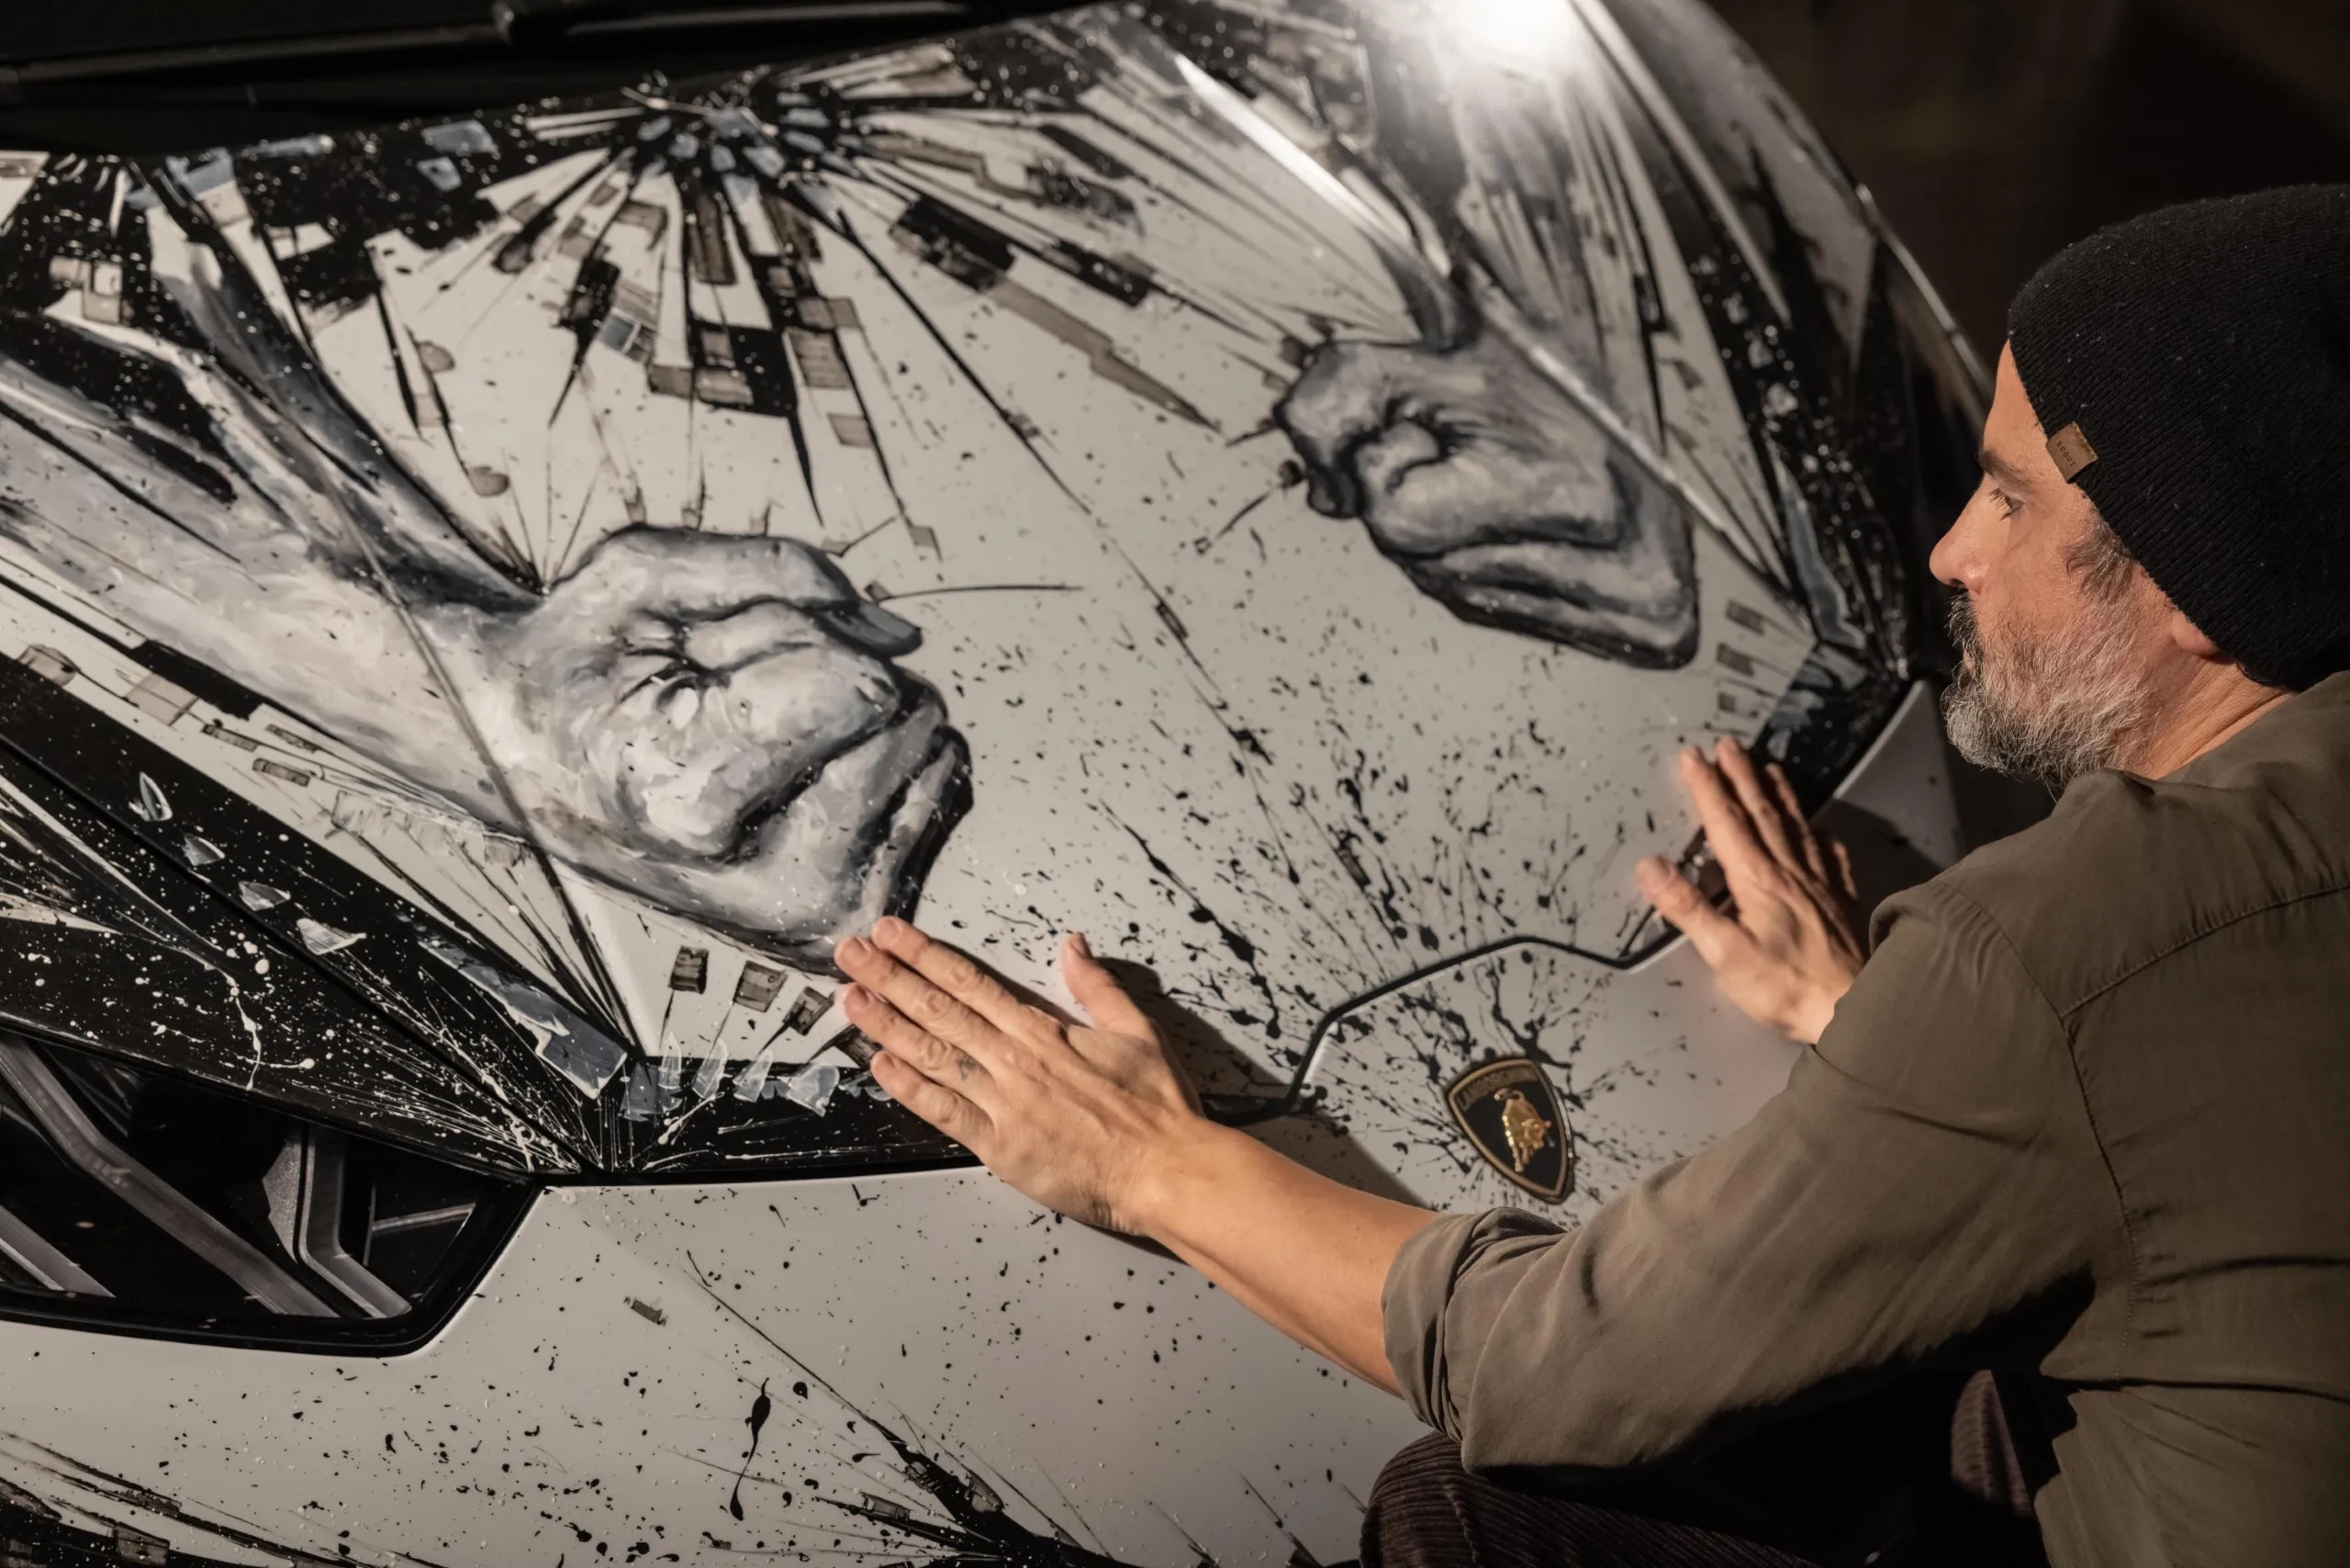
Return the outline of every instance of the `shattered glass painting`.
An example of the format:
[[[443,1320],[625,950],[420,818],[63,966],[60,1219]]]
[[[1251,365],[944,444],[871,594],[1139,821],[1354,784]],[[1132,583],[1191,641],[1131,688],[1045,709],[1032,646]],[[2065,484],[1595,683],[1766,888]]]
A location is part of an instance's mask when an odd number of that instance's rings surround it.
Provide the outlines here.
[[[1796,237],[1829,172],[1786,160],[1737,194],[1602,10],[1542,72],[1503,71],[1406,5],[1177,5],[1098,8],[816,68],[136,163],[85,155],[12,159],[0,184],[0,619],[9,751],[11,900],[54,914],[61,950],[167,953],[218,974],[154,1042],[98,1040],[64,994],[7,1002],[16,1022],[261,1089],[281,1047],[252,1008],[277,982],[229,962],[264,933],[335,984],[325,1005],[387,1018],[420,1087],[389,1110],[386,1136],[486,1137],[481,1159],[520,1170],[655,1170],[952,1156],[893,1107],[856,1095],[817,1133],[789,1085],[835,1041],[829,946],[882,913],[919,909],[1024,980],[1063,928],[1158,964],[1171,997],[1237,1043],[1214,1089],[1278,1095],[1302,1069],[1302,1045],[1354,997],[1511,936],[1619,961],[1655,944],[1622,868],[1688,840],[1654,788],[1674,747],[1715,733],[1762,740],[1816,795],[1835,782],[1900,696],[1912,631],[1900,546],[1908,459],[1863,442],[1904,398],[1884,251],[1849,209]],[[232,891],[255,935],[207,934],[162,906]],[[77,836],[40,800],[59,789],[102,821]]]

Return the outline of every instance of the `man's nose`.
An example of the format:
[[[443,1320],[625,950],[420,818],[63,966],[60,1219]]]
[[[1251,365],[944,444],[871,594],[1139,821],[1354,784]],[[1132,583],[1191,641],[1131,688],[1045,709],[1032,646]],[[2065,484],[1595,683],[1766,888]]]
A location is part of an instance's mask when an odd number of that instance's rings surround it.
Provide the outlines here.
[[[1980,511],[1988,503],[1979,489],[1933,546],[1928,564],[1932,576],[1946,586],[1973,593],[1980,588],[1986,556],[1984,550]]]
[[[1953,543],[1958,525],[1955,521],[1937,541],[1929,557],[1929,570],[1936,579],[1947,586],[1957,588],[1963,586],[1956,566],[1958,552]]]

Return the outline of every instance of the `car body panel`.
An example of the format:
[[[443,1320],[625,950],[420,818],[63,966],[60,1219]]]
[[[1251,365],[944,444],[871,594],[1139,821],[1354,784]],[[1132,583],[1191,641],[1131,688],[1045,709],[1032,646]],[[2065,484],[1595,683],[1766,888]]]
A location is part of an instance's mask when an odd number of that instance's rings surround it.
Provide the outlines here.
[[[1172,1260],[1037,1214],[979,1171],[722,1188],[565,1189],[543,1198],[499,1267],[431,1350],[413,1357],[352,1361],[52,1333],[10,1362],[10,1422],[46,1449],[182,1501],[197,1518],[181,1522],[79,1493],[53,1473],[62,1462],[17,1443],[0,1460],[5,1478],[57,1506],[85,1505],[84,1529],[128,1523],[200,1554],[225,1551],[206,1518],[327,1559],[347,1543],[355,1560],[511,1562],[681,1554],[687,1562],[826,1549],[842,1535],[886,1561],[920,1546],[839,1507],[879,1496],[939,1527],[953,1516],[912,1480],[877,1421],[937,1462],[985,1479],[1024,1529],[1049,1541],[1054,1528],[1120,1562],[1193,1562],[1186,1536],[1219,1562],[1248,1562],[1289,1529],[1319,1556],[1345,1557],[1371,1475],[1410,1428],[1393,1400],[1330,1373]],[[746,1466],[747,1418],[763,1388],[773,1410]]]

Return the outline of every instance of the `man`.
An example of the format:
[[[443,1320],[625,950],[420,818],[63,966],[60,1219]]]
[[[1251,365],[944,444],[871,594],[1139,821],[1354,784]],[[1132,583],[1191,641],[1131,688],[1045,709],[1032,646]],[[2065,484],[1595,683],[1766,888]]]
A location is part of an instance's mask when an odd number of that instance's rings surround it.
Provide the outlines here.
[[[1399,1458],[1372,1498],[1367,1562],[1798,1562],[1785,1535],[1666,1522],[1485,1477],[1564,1483],[1685,1459],[1773,1417],[1936,1361],[1998,1371],[2006,1420],[1977,1408],[1973,1428],[2029,1495],[2050,1559],[2065,1564],[2350,1562],[2350,186],[2303,187],[2162,210],[2092,237],[2048,263],[2019,295],[1984,436],[1982,487],[1934,553],[1965,661],[1947,700],[1952,738],[1968,755],[2065,786],[2055,815],[1883,906],[1866,964],[1840,916],[1832,857],[1735,747],[1682,765],[1737,906],[1720,913],[1658,861],[1639,868],[1642,891],[1695,942],[1740,1006],[1816,1047],[1745,1128],[1621,1194],[1573,1233],[1516,1211],[1442,1216],[1340,1187],[1203,1118],[1144,1014],[1075,936],[1063,972],[1091,1026],[1060,1024],[901,922],[841,947],[850,1016],[886,1047],[874,1070],[887,1089],[1041,1203],[1168,1245],[1297,1341],[1403,1396],[1444,1436]]]

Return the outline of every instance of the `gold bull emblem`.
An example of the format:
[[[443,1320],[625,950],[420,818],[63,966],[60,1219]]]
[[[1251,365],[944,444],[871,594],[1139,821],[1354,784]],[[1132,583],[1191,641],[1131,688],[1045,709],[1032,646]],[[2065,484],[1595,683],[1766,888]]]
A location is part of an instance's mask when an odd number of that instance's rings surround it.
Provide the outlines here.
[[[1553,1204],[1564,1195],[1572,1181],[1572,1159],[1570,1133],[1551,1083],[1540,1064],[1527,1057],[1514,1057],[1479,1066],[1455,1081],[1447,1090],[1447,1100],[1456,1123],[1480,1155],[1514,1185]]]

